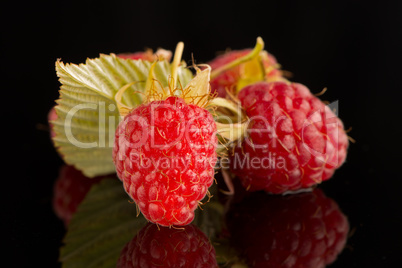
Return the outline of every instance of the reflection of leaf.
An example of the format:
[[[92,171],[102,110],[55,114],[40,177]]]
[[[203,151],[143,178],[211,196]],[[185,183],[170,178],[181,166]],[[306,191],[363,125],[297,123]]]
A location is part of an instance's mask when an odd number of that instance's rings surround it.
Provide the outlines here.
[[[217,201],[212,201],[212,200],[206,204],[201,208],[204,210],[197,209],[195,218],[193,224],[197,225],[204,233],[210,240],[215,249],[216,253],[216,259],[218,264],[222,267],[231,267],[232,264],[240,265],[238,254],[231,246],[227,237],[222,236],[223,226],[223,213],[224,209],[222,204]],[[248,267],[246,266],[235,266],[241,268]]]
[[[116,179],[105,179],[93,187],[82,202],[69,225],[67,234],[64,239],[64,245],[61,250],[60,259],[64,267],[81,267],[85,268],[94,267],[98,268],[105,267],[115,267],[121,251],[125,244],[133,238],[136,234],[147,222],[143,216],[136,217],[136,212],[135,205],[128,202],[129,198],[123,189],[121,182]]]
[[[144,97],[145,83],[152,63],[147,61],[126,59],[122,59],[113,54],[109,55],[103,55],[95,59],[88,59],[84,65],[66,64],[60,61],[56,62],[57,75],[61,83],[60,98],[57,102],[56,110],[58,118],[53,124],[56,135],[54,139],[55,145],[67,164],[73,165],[87,176],[92,177],[116,172],[112,161],[112,151],[115,128],[119,121],[119,115],[114,97],[120,88],[135,81],[122,97],[122,103],[130,107],[134,107],[142,102]],[[168,86],[168,78],[170,71],[170,64],[166,61],[158,61],[155,66],[154,77],[164,86]],[[192,73],[180,65],[178,72],[180,82],[184,87],[192,78]]]
[[[116,179],[107,179],[102,180],[99,184],[94,185],[78,208],[69,225],[67,233],[63,241],[64,245],[60,251],[60,259],[63,268],[77,267],[78,268],[87,268],[94,267],[98,268],[115,267],[121,251],[128,242],[133,239],[142,228],[146,225],[147,221],[141,214],[137,218],[135,204],[128,203],[129,198],[124,190],[120,181]],[[222,237],[223,223],[223,206],[215,195],[209,202],[202,206],[203,210],[197,209],[195,219],[192,223],[199,227],[211,241],[216,250],[217,256],[217,262],[225,267],[229,264],[240,263],[236,253],[231,247],[226,237]],[[217,186],[210,187],[211,194],[216,194]]]
[[[214,241],[213,244],[214,247],[216,252],[216,260],[220,267],[242,268],[246,268],[248,267],[244,262],[239,256],[239,252],[236,251],[230,244],[230,243],[229,239],[225,238],[221,238]]]
[[[195,211],[195,217],[193,223],[199,227],[207,236],[207,237],[213,241],[222,230],[222,225],[224,209],[223,205],[218,201],[218,196],[214,196],[216,195],[218,186],[214,184],[209,190],[213,196],[209,202],[205,202],[208,200],[208,196],[202,201],[206,204],[203,205]]]
[[[206,204],[202,206],[202,210],[198,208],[195,212],[195,217],[193,224],[197,225],[206,235],[210,240],[216,251],[216,259],[219,267],[248,268],[239,257],[238,252],[230,245],[229,236],[224,221],[225,208],[218,198],[218,193],[219,189],[218,185],[214,184],[209,189],[212,197],[208,203],[208,196],[202,201]]]

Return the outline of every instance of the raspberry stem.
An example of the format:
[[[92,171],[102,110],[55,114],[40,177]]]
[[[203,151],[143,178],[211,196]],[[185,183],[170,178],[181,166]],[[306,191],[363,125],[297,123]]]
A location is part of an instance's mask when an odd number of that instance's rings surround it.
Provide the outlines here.
[[[115,96],[115,99],[118,110],[121,117],[123,117],[127,115],[131,110],[134,107],[130,107],[122,103],[122,98],[125,91],[133,85],[137,83],[138,82],[132,82],[128,84],[119,89]]]
[[[219,97],[216,97],[209,102],[209,106],[223,107],[228,109],[236,114],[237,113],[238,113],[240,109],[241,112],[241,109],[239,105],[227,99]]]
[[[245,136],[248,126],[249,122],[248,120],[240,123],[232,123],[228,124],[216,122],[217,129],[217,133],[227,141],[232,142],[243,138]]]
[[[176,87],[178,72],[178,67],[179,65],[181,60],[184,47],[184,43],[183,42],[179,42],[176,47],[176,49],[174,55],[173,61],[171,65],[171,72],[173,87],[171,88],[175,89]]]
[[[216,114],[215,119],[217,127],[218,134],[226,140],[230,141],[234,141],[243,138],[246,132],[249,123],[249,119],[245,114],[241,106],[234,102],[223,98],[218,97],[211,100],[208,105],[209,107],[220,108],[218,107],[224,108],[228,110],[234,114],[234,116],[227,116],[223,113],[219,113],[219,111],[215,111]],[[216,122],[220,120],[218,119],[222,119],[229,122],[226,123]],[[232,119],[234,119],[235,123],[232,122]]]

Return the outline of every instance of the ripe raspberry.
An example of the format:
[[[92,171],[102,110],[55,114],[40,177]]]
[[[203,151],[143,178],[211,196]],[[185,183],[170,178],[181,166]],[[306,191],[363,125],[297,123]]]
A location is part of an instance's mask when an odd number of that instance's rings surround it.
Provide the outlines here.
[[[51,108],[48,114],[48,119],[50,134],[51,138],[55,137],[56,134],[55,133],[53,129],[53,125],[52,122],[53,121],[57,120],[57,116],[58,118],[56,111],[54,107],[52,108]]]
[[[100,177],[96,178],[88,178],[83,175],[82,172],[76,169],[73,166],[65,165],[61,167],[58,178],[54,185],[52,205],[55,213],[63,222],[66,227],[68,225],[77,208],[84,198],[92,186],[100,181],[102,179]]]
[[[345,246],[349,229],[349,224],[346,217],[340,210],[336,202],[325,196],[321,190],[316,189],[312,192],[286,196],[268,195],[263,192],[252,193],[240,202],[231,206],[226,219],[233,244],[241,253],[251,267],[268,267],[321,268],[334,262]]]
[[[146,60],[153,61],[153,56],[152,52],[149,53],[146,51],[142,52],[128,53],[125,53],[117,54],[118,57],[125,59],[142,60]]]
[[[219,75],[210,81],[211,87],[213,92],[217,92],[219,97],[226,97],[226,89],[233,92],[238,82],[241,77],[241,65],[239,65]],[[242,50],[234,50],[219,56],[214,59],[208,63],[213,70],[225,65],[251,52],[253,49],[244,49]],[[266,77],[267,81],[274,80],[282,76],[281,72],[277,69],[279,66],[275,57],[272,55],[263,51],[263,63],[266,70]]]
[[[135,202],[145,217],[152,222],[165,226],[190,224],[194,217],[194,212],[200,200],[204,198],[213,181],[215,164],[217,156],[215,150],[217,145],[216,130],[216,125],[211,114],[206,110],[194,104],[186,104],[182,98],[174,97],[169,97],[165,100],[155,101],[140,106],[132,110],[119,125],[116,132],[113,156],[118,176],[123,182],[126,191]]]
[[[154,54],[151,49],[147,49],[149,50],[139,52],[129,53],[121,53],[116,55],[120,58],[126,59],[139,60],[154,61],[158,59],[158,57],[161,57],[169,61],[172,55],[170,51],[162,49],[158,49]]]
[[[340,119],[322,102],[310,93],[307,87],[297,83],[274,82],[270,83],[261,82],[246,87],[240,91],[238,97],[250,120],[248,135],[235,150],[231,163],[232,171],[240,177],[245,188],[251,191],[262,190],[273,193],[282,193],[289,190],[297,190],[301,188],[307,188],[326,180],[332,176],[335,170],[340,167],[345,160],[348,146],[348,139]]]
[[[158,228],[155,224],[149,223],[124,247],[118,260],[117,267],[122,268],[157,267],[189,267],[202,267],[209,268],[218,267],[216,261],[215,250],[204,233],[194,225],[188,225],[178,229],[162,227]]]

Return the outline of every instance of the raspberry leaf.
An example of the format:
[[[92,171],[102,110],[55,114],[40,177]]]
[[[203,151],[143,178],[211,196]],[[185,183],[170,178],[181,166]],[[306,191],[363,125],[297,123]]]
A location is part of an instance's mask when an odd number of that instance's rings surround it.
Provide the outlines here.
[[[213,242],[214,247],[216,252],[216,259],[218,264],[223,267],[240,268],[246,268],[250,267],[246,265],[244,259],[240,258],[240,254],[236,250],[230,243],[229,239],[225,237],[224,238],[220,238],[214,241]]]
[[[98,184],[93,186],[79,207],[76,213],[73,217],[68,227],[68,231],[64,239],[64,245],[60,251],[60,259],[64,268],[75,267],[95,267],[99,268],[106,267],[115,267],[121,251],[125,244],[133,238],[136,234],[147,222],[141,214],[138,218],[136,215],[135,205],[128,202],[128,198],[120,182],[116,179],[105,179]]]
[[[87,60],[84,65],[66,64],[58,60],[56,64],[56,71],[61,84],[60,97],[57,101],[56,110],[58,118],[52,122],[56,134],[53,140],[56,147],[66,163],[74,166],[89,177],[114,173],[115,169],[112,160],[112,152],[114,133],[120,117],[115,98],[116,93],[123,87],[131,83],[129,87],[121,96],[119,105],[132,108],[143,102],[146,81],[153,62],[120,58],[113,54],[109,55],[101,54],[99,58]],[[155,63],[153,75],[163,86],[168,86],[168,77],[172,66],[165,60],[160,60]],[[183,66],[179,66],[177,72],[179,81],[183,86],[187,85],[192,78],[192,73]]]

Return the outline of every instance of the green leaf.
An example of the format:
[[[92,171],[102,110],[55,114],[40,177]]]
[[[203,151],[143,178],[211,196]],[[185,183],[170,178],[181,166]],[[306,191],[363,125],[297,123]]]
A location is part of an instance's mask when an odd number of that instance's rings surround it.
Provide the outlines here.
[[[89,177],[114,173],[115,169],[112,160],[112,152],[115,130],[120,119],[115,97],[118,90],[129,83],[136,82],[122,95],[122,103],[130,107],[134,107],[142,103],[144,98],[145,83],[152,63],[148,61],[126,59],[122,59],[113,54],[109,55],[102,55],[95,59],[88,59],[84,65],[66,64],[60,61],[56,61],[56,71],[61,84],[59,101],[57,99],[56,112],[59,118],[52,122],[56,134],[53,139],[56,147],[66,163],[74,166]],[[171,69],[170,65],[166,60],[157,62],[154,71],[154,77],[164,86],[168,86],[168,80]],[[192,79],[192,74],[185,66],[180,66],[178,70],[179,80],[183,87]]]
[[[67,233],[64,239],[64,245],[61,249],[60,256],[60,260],[63,268],[78,267],[88,268],[93,267],[99,268],[108,267],[115,267],[121,251],[127,242],[128,243],[147,222],[145,218],[141,215],[137,217],[135,204],[128,203],[129,199],[122,186],[122,183],[116,179],[104,179],[98,184],[93,186],[79,207],[68,227]]]

